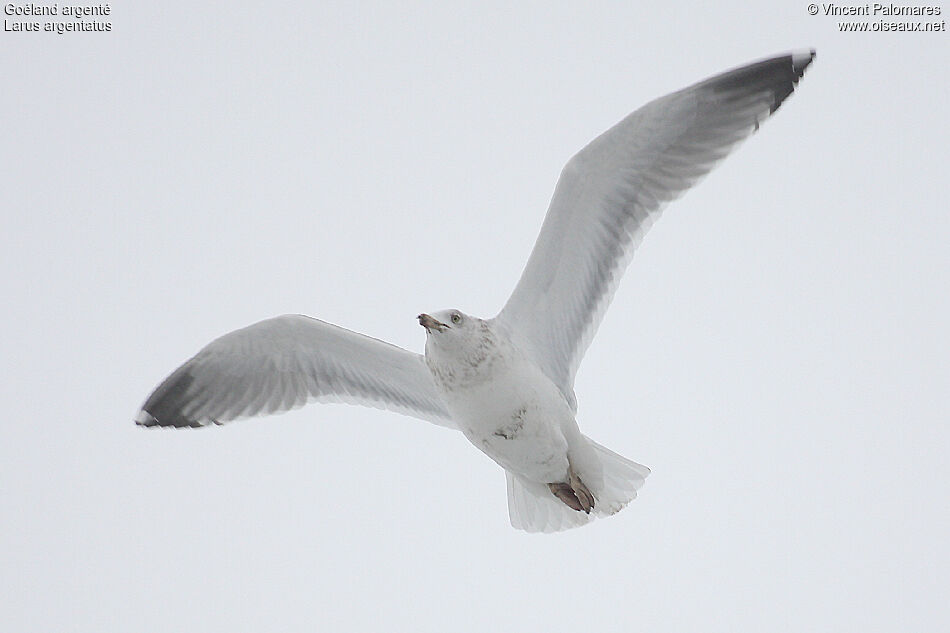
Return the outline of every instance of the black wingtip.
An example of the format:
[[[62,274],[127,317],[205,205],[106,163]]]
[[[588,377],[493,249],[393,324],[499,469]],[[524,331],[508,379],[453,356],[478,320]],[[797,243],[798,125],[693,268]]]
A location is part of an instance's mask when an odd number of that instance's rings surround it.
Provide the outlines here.
[[[816,50],[812,48],[805,51],[800,51],[789,53],[787,58],[790,58],[792,74],[790,78],[790,83],[786,88],[776,91],[776,99],[770,111],[770,115],[774,113],[794,90],[799,81],[803,76],[805,71],[811,64],[814,60],[816,56]]]
[[[723,73],[703,82],[715,94],[727,100],[737,99],[741,100],[753,94],[771,93],[770,114],[774,113],[794,90],[796,85],[816,56],[816,50],[812,48],[783,54],[757,62]]]
[[[207,425],[197,421],[190,420],[183,415],[167,417],[160,419],[154,416],[146,410],[142,408],[134,419],[135,425],[147,428],[199,428]],[[216,420],[210,420],[215,424],[222,424]]]
[[[183,411],[185,404],[189,401],[187,392],[194,382],[194,377],[189,373],[187,364],[177,370],[158,386],[149,397],[134,420],[137,425],[147,427],[164,427],[193,428],[203,426],[199,421],[185,416]]]
[[[771,113],[775,112],[789,95],[793,92],[796,85],[803,76],[805,71],[813,62],[816,57],[816,50],[813,48],[804,51],[793,52],[789,54],[792,70],[791,84],[786,91],[780,91],[776,96],[776,102],[772,105]]]

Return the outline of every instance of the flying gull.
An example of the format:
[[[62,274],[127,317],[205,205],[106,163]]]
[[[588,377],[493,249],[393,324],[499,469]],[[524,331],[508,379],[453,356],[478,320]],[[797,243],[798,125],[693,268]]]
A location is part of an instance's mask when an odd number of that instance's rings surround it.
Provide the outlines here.
[[[783,104],[815,56],[814,50],[787,53],[728,71],[648,103],[619,122],[572,157],[562,171],[536,243],[517,286],[498,316],[485,320],[454,309],[421,314],[417,318],[427,332],[424,356],[307,316],[285,315],[257,323],[218,338],[173,372],[147,399],[135,421],[142,426],[198,427],[291,410],[312,401],[360,404],[391,410],[456,429],[506,471],[509,515],[513,527],[532,532],[551,532],[584,525],[596,517],[614,514],[635,498],[650,470],[605,448],[582,434],[576,421],[575,373],[635,249],[666,203],[695,184]]]

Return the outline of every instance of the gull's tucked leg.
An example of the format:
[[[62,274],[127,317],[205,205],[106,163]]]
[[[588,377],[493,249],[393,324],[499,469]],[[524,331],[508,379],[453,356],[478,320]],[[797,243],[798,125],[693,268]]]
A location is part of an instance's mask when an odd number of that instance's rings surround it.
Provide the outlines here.
[[[595,503],[595,499],[586,485],[581,481],[572,468],[569,469],[570,481],[570,485],[577,499],[585,512],[589,514]]]
[[[595,503],[595,499],[587,487],[576,474],[572,465],[569,465],[568,476],[568,483],[556,482],[547,484],[552,493],[564,503],[576,511],[582,511],[589,514]]]
[[[552,493],[559,499],[568,506],[577,511],[582,511],[581,503],[575,495],[570,485],[565,483],[557,482],[547,484]]]

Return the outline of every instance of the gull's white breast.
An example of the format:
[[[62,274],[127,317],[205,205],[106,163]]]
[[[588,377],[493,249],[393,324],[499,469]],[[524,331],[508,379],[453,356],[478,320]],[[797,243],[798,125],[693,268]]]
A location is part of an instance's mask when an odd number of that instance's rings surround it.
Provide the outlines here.
[[[576,430],[573,412],[561,393],[542,371],[505,341],[500,347],[503,351],[486,363],[482,371],[468,380],[456,382],[437,380],[448,408],[463,434],[478,448],[507,470],[535,481],[544,483],[564,480],[568,469],[568,436],[572,427]]]

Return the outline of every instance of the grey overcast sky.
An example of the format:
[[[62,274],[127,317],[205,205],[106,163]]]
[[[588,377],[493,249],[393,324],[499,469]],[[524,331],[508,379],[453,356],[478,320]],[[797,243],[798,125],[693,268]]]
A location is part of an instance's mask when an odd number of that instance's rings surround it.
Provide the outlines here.
[[[0,622],[5,631],[696,631],[934,631],[947,627],[950,376],[948,365],[948,32],[839,32],[838,17],[808,14],[808,1],[726,2],[687,3],[392,3],[176,2],[111,4],[111,32],[0,33],[2,233],[3,371],[0,389]],[[817,48],[818,58],[780,112],[701,184],[671,206],[641,245],[578,375],[579,423],[595,439],[654,470],[637,500],[617,516],[559,535],[526,535],[508,526],[503,472],[456,433],[388,412],[317,404],[289,414],[196,431],[144,430],[131,423],[137,409],[160,380],[207,342],[231,330],[277,314],[301,312],[422,352],[424,335],[414,315],[451,306],[488,318],[500,308],[521,273],[563,163],[592,138],[646,101],[736,65],[802,46]],[[858,22],[926,19],[867,17]]]

